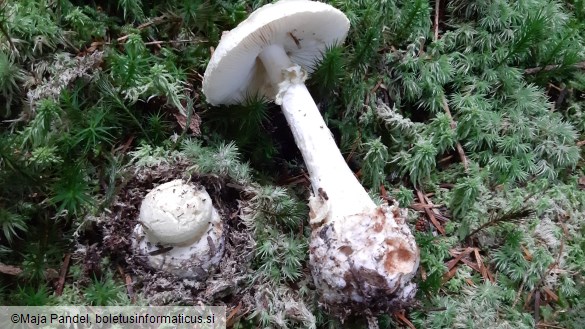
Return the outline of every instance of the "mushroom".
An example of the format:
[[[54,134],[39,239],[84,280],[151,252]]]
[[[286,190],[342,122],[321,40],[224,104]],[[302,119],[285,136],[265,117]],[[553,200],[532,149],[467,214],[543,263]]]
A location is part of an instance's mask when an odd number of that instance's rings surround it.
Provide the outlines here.
[[[281,107],[308,169],[313,193],[309,200],[312,231],[310,247],[310,266],[316,286],[320,289],[323,301],[333,310],[348,303],[354,303],[354,309],[373,307],[386,308],[409,301],[415,292],[415,285],[410,282],[418,268],[419,252],[412,234],[404,221],[404,215],[397,207],[387,205],[377,206],[348,167],[304,82],[308,73],[312,72],[314,63],[321,58],[327,46],[344,41],[349,27],[349,21],[343,13],[327,4],[304,0],[282,0],[259,8],[234,29],[224,34],[209,63],[203,79],[203,90],[208,102],[214,105],[239,103],[251,94],[259,94],[273,100]]]
[[[148,264],[153,268],[165,271],[180,277],[201,280],[206,278],[211,267],[219,264],[224,250],[223,224],[219,214],[212,204],[212,200],[207,192],[203,187],[183,182],[180,178],[158,186],[147,194],[141,204],[139,216],[139,224],[135,227],[132,238],[134,251],[139,255],[146,257]]]

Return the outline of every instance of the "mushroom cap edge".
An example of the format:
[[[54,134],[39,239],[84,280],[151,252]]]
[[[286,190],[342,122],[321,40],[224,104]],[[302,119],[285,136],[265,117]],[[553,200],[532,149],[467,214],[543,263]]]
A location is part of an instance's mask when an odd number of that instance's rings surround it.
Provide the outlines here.
[[[312,72],[315,61],[320,59],[327,46],[343,42],[349,29],[349,21],[343,12],[325,3],[303,0],[282,0],[275,3],[265,5],[255,11],[235,28],[224,34],[210,60],[204,75],[203,90],[208,102],[213,105],[238,103],[250,95],[257,95],[271,99],[275,98],[276,92],[257,56],[264,48],[272,44],[281,44],[294,63],[299,65],[308,72]]]

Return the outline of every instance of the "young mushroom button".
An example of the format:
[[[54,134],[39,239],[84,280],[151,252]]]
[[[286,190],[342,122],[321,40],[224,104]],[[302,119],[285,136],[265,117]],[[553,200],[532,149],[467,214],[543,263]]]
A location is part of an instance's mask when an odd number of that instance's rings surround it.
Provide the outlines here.
[[[391,206],[376,206],[347,165],[304,82],[327,47],[344,41],[349,28],[349,20],[342,12],[325,3],[302,0],[284,0],[260,7],[234,29],[224,34],[209,63],[203,79],[203,90],[208,102],[214,105],[239,103],[249,95],[259,94],[273,100],[280,105],[302,155],[309,173],[313,194],[309,201],[311,223],[313,228],[310,249],[310,264],[315,283],[322,293],[322,300],[333,310],[350,301],[356,310],[363,308],[385,308],[408,301],[414,295],[415,287],[410,281],[418,268],[419,256],[414,239],[399,210]]]
[[[195,186],[178,179],[156,187],[146,195],[141,205],[139,217],[139,224],[135,227],[132,239],[135,252],[140,256],[146,258],[148,264],[153,268],[166,271],[181,277],[192,278],[201,280],[206,277],[210,268],[218,264],[221,259],[224,248],[223,224],[217,210],[213,207],[211,198],[204,188]]]

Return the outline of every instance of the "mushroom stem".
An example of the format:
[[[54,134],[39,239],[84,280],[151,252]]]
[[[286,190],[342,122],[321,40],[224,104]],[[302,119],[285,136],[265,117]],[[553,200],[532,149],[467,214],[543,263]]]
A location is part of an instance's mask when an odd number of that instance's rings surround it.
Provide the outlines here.
[[[266,47],[259,55],[264,67],[265,68],[270,79],[277,86],[283,79],[283,70],[290,67],[294,65],[287,54],[282,46],[278,44],[274,44]]]
[[[328,201],[331,220],[335,221],[344,219],[351,215],[361,213],[375,208],[375,204],[348,166],[343,158],[333,137],[304,83],[293,83],[283,95],[282,110],[290,126],[297,145],[300,150],[309,173],[313,192],[316,196],[320,195]]]
[[[259,56],[273,84],[278,87],[277,103],[281,104],[282,110],[291,129],[297,146],[300,150],[308,170],[314,195],[325,197],[329,213],[326,220],[343,220],[353,215],[375,209],[375,204],[350,169],[342,156],[334,139],[312,97],[304,84],[305,74],[300,67],[292,62],[281,45],[270,45],[263,50]],[[313,212],[321,212],[314,208]]]

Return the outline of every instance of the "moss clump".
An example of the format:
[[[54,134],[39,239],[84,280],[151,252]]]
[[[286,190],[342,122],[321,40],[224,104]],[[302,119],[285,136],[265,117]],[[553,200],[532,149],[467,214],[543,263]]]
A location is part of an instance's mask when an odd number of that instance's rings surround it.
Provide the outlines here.
[[[73,304],[188,303],[200,298],[211,304],[224,303],[236,311],[229,325],[240,328],[257,326],[338,328],[342,325],[319,308],[307,267],[307,183],[301,158],[278,108],[252,96],[243,106],[210,108],[201,92],[201,76],[221,35],[267,1],[176,0],[163,2],[137,0],[80,2],[70,0],[54,1],[8,0],[0,5],[0,128],[0,303],[31,305]],[[579,328],[585,313],[585,230],[585,172],[582,159],[585,134],[583,99],[585,87],[584,2],[543,0],[524,1],[351,1],[327,1],[347,14],[352,24],[346,44],[328,49],[308,84],[352,170],[379,200],[394,198],[410,210],[409,221],[421,250],[418,301],[403,313],[379,315],[379,327],[406,325],[406,319],[418,327],[531,327],[539,325]],[[198,286],[173,283],[174,292],[152,296],[156,273],[145,272],[121,251],[125,250],[124,225],[114,214],[134,220],[137,199],[152,185],[171,177],[187,177],[205,184],[229,216],[232,244],[238,248],[216,277]],[[129,297],[125,284],[126,274],[144,278]],[[70,268],[62,288],[55,277],[64,263]],[[348,327],[367,326],[365,319],[348,319]]]

